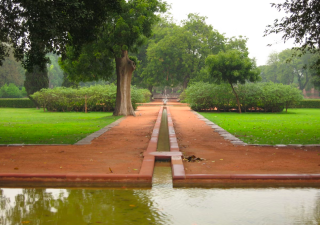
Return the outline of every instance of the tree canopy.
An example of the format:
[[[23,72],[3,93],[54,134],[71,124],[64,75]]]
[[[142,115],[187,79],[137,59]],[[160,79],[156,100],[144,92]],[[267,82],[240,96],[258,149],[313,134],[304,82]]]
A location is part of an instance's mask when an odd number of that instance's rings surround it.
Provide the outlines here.
[[[295,50],[290,49],[286,49],[279,53],[274,52],[269,55],[267,65],[262,66],[260,67],[262,80],[266,82],[271,81],[277,83],[290,84],[294,84],[299,87],[300,91],[306,88],[309,88],[313,85],[317,86],[317,83],[315,81],[317,77],[317,70],[313,66],[319,57],[319,54],[313,53],[306,51],[304,55],[298,56],[291,56],[295,53],[300,53]]]
[[[119,1],[121,8],[120,12],[109,13],[101,27],[99,32],[97,41],[92,42],[83,46],[81,54],[77,56],[75,46],[69,45],[67,53],[67,59],[60,63],[63,69],[73,81],[89,81],[103,79],[107,79],[113,75],[115,69],[117,76],[117,100],[114,115],[135,115],[131,104],[130,89],[132,73],[136,67],[136,59],[129,57],[128,52],[136,52],[139,46],[143,44],[146,38],[149,38],[152,34],[152,27],[159,18],[156,14],[166,11],[166,4],[156,0],[143,1],[137,0]]]
[[[66,45],[68,44],[73,46],[75,55],[79,55],[81,48],[84,44],[95,40],[98,29],[110,13],[120,10],[120,5],[118,0],[75,0],[71,1],[67,0],[60,0],[52,1],[40,0],[36,1],[32,0],[0,0],[0,65],[1,65],[10,48],[14,48],[14,55],[16,59],[22,61],[23,66],[28,70],[32,71],[34,65],[38,65],[40,69],[44,69],[48,60],[47,53],[54,52],[65,57]]]
[[[226,82],[230,84],[237,99],[238,109],[241,114],[241,111],[239,99],[233,85],[239,83],[243,84],[247,81],[253,82],[259,80],[259,70],[256,68],[255,61],[250,59],[247,53],[236,49],[231,49],[224,52],[222,51],[215,55],[211,55],[207,57],[206,62],[207,67],[210,74],[212,76],[216,83],[220,83],[221,81]]]
[[[298,49],[304,52],[308,50],[312,52],[320,52],[320,31],[319,27],[320,17],[320,0],[285,0],[285,2],[278,4],[272,3],[271,5],[280,11],[284,10],[283,11],[288,15],[280,20],[276,19],[273,25],[268,25],[264,35],[268,35],[274,33],[283,33],[282,39],[286,41],[293,38],[295,43],[301,45]],[[316,64],[320,67],[320,57]]]

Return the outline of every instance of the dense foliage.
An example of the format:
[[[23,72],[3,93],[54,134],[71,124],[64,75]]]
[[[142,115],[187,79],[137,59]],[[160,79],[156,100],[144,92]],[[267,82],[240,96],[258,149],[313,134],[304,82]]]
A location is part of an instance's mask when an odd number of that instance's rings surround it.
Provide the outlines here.
[[[49,111],[84,111],[85,107],[85,101],[87,101],[87,111],[113,111],[115,107],[116,97],[116,86],[112,84],[113,85],[100,85],[88,87],[84,87],[77,89],[67,88],[63,87],[59,87],[51,89],[42,89],[31,96],[36,102],[40,106]],[[148,101],[151,94],[148,90],[142,89],[138,89],[132,86],[131,91],[131,99],[134,109],[136,109],[138,103],[140,103]]]
[[[301,101],[300,100],[299,104],[296,105],[297,108],[320,108],[320,99],[305,99]]]
[[[238,84],[234,87],[239,96],[240,106],[242,111],[254,111],[275,112],[279,112],[286,108],[297,105],[303,98],[300,90],[292,86],[269,82],[267,83],[254,83]],[[192,109],[198,111],[208,110],[229,111],[235,111],[237,108],[237,102],[230,85],[224,83],[219,85],[200,82],[198,82],[191,85],[185,90],[186,96],[186,100]]]
[[[58,0],[52,1],[40,0],[36,1],[32,0],[2,0],[0,3],[0,65],[2,65],[3,57],[8,55],[8,49],[13,48],[15,58],[22,61],[25,68],[31,72],[34,65],[38,65],[41,70],[44,69],[48,60],[45,54],[54,51],[60,55],[64,55],[67,44],[71,44],[75,47],[77,55],[83,44],[93,41],[96,37],[97,29],[105,20],[105,19],[111,12],[120,10],[119,0],[75,0],[71,1],[67,0]]]
[[[67,59],[61,62],[62,69],[66,72],[71,80],[78,81],[93,81],[101,79],[108,80],[113,74],[115,69],[117,77],[117,89],[116,106],[114,110],[114,115],[135,115],[130,98],[130,90],[132,74],[136,67],[136,60],[129,56],[128,52],[136,52],[138,47],[142,45],[146,39],[152,35],[152,26],[159,20],[158,13],[165,12],[166,8],[166,4],[159,0],[150,0],[146,1],[134,0],[127,1],[123,0],[119,0],[122,11],[111,13],[105,18],[105,22],[100,28],[98,40],[84,46],[80,55],[74,54],[74,47],[70,45],[67,52]]]
[[[33,70],[33,72],[30,72],[26,71],[25,76],[26,78],[24,82],[24,86],[26,90],[27,94],[28,97],[33,101],[34,101],[32,97],[30,96],[34,93],[44,88],[48,88],[49,86],[49,80],[48,76],[47,71],[46,69],[42,71],[40,70],[38,66],[35,66]]]
[[[286,0],[282,3],[278,4],[272,2],[272,7],[274,7],[279,11],[283,10],[288,15],[280,20],[276,19],[273,25],[269,25],[265,31],[265,36],[274,33],[283,33],[282,39],[286,41],[292,38],[296,44],[301,45],[300,50],[305,51],[303,50],[319,51],[320,43],[320,31],[318,26],[320,19],[320,1],[316,0]]]
[[[0,86],[2,86],[5,84],[14,83],[15,85],[20,87],[23,86],[24,80],[24,70],[20,62],[17,62],[14,58],[12,50],[7,57],[6,56],[4,60],[2,66],[0,66]]]
[[[26,98],[10,98],[6,99],[4,98],[0,98],[0,107],[13,108],[35,108],[35,104],[30,99]]]
[[[262,81],[266,82],[271,81],[276,83],[291,84],[296,84],[300,90],[307,89],[311,88],[313,85],[320,88],[320,86],[317,82],[319,79],[318,72],[313,66],[316,61],[319,57],[319,54],[312,53],[308,51],[301,56],[292,56],[296,53],[301,53],[303,52],[287,49],[279,53],[275,52],[271,53],[268,58],[267,64],[259,67],[261,71],[261,75]]]
[[[13,83],[8,84],[10,85],[5,84],[1,87],[0,88],[0,98],[17,98],[26,97],[27,95],[26,89],[23,87],[22,86],[21,90]]]

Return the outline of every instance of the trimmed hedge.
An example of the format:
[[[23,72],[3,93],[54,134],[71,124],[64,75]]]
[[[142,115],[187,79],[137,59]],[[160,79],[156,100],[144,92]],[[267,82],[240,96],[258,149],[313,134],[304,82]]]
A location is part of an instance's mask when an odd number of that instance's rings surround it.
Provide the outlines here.
[[[2,98],[4,99],[0,99],[0,107],[13,108],[34,108],[36,107],[32,101],[28,98]]]
[[[241,110],[244,112],[250,111],[275,112],[281,112],[285,108],[293,107],[298,104],[303,98],[302,92],[293,86],[269,82],[267,83],[254,83],[238,84],[234,86],[239,98]],[[219,111],[237,111],[237,105],[235,96],[230,85],[224,83],[219,85],[200,82],[196,82],[191,85],[185,90],[186,96],[186,100],[192,109],[198,111],[214,110],[215,109]]]
[[[301,101],[300,102],[300,103],[296,105],[296,108],[320,108],[320,99],[305,99]]]
[[[84,111],[85,103],[85,96],[87,96],[87,111],[113,111],[115,107],[117,87],[112,84],[110,85],[99,85],[87,87],[84,87],[77,89],[61,87],[57,87],[53,89],[42,89],[30,96],[41,106],[49,111],[64,111],[62,112],[71,111]],[[138,89],[132,85],[131,90],[131,100],[133,108],[136,109],[137,107],[137,103],[143,103],[149,100],[151,94],[148,90],[144,89]]]

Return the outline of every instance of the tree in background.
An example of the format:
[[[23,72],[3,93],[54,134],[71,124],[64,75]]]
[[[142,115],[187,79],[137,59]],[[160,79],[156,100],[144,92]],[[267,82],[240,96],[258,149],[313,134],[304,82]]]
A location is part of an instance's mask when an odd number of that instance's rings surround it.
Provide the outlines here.
[[[35,66],[33,70],[33,72],[30,72],[26,71],[25,76],[26,80],[25,80],[24,84],[27,94],[27,95],[32,101],[36,103],[32,98],[33,97],[29,96],[36,92],[41,90],[43,88],[48,88],[49,86],[49,81],[47,71],[43,71],[37,66]]]
[[[49,87],[52,88],[57,87],[62,85],[63,79],[63,72],[58,63],[59,57],[57,54],[50,53],[46,55],[48,56],[50,60],[50,64],[47,65],[48,74],[49,82]]]
[[[291,56],[298,51],[287,49],[279,53],[274,52],[270,54],[268,60],[267,65],[260,67],[262,80],[266,82],[271,81],[277,83],[281,83],[289,85],[295,83],[299,88],[301,90],[305,89],[311,81],[313,82],[313,78],[317,78],[317,70],[313,66],[319,56],[317,54],[306,51],[306,53],[301,56]]]
[[[175,24],[166,18],[163,18],[161,24],[155,28],[155,33],[154,38],[149,41],[146,51],[147,64],[142,67],[141,77],[142,77],[154,86],[160,86],[158,85],[173,87],[181,84],[184,89],[188,86],[189,81],[195,79],[199,74],[201,70],[205,65],[205,58],[210,54],[215,54],[224,49],[225,37],[217,31],[210,25],[206,24],[206,17],[202,17],[197,14],[189,14],[187,20],[182,21],[181,26]]]
[[[70,80],[66,72],[64,72],[63,75],[63,81],[61,85],[62,87],[66,87],[77,88],[79,87],[79,82],[74,81]]]
[[[135,115],[131,102],[130,89],[132,74],[136,67],[135,58],[130,58],[127,52],[136,52],[140,46],[144,43],[144,39],[150,37],[152,33],[152,26],[160,18],[155,14],[166,11],[166,4],[156,0],[144,1],[134,0],[128,1],[122,0],[120,2],[121,8],[120,12],[109,13],[104,23],[100,28],[99,39],[96,41],[84,46],[79,57],[75,54],[75,50],[73,46],[68,47],[67,60],[61,62],[62,68],[68,75],[70,79],[77,81],[89,81],[103,79],[107,79],[112,76],[112,72],[116,69],[117,79],[117,94],[116,105],[114,115]]]
[[[280,11],[282,10],[288,15],[280,20],[276,19],[273,25],[269,25],[265,31],[265,36],[274,33],[283,33],[282,38],[285,42],[292,38],[296,44],[301,45],[301,47],[293,48],[300,51],[298,55],[304,54],[308,51],[312,53],[320,53],[320,31],[319,27],[320,15],[320,0],[285,0],[285,3],[278,4],[272,3],[272,7],[274,7]],[[319,56],[314,65],[319,69],[320,67],[320,58]],[[319,72],[317,76],[319,76]]]
[[[13,52],[11,52],[8,57],[5,57],[3,63],[3,64],[0,68],[0,86],[2,86],[5,84],[13,83],[17,86],[19,87],[23,86],[24,80],[24,70],[20,62],[18,62],[14,59]]]
[[[5,56],[8,56],[9,49],[14,48],[14,55],[17,60],[21,60],[24,67],[31,72],[34,65],[37,65],[39,69],[44,70],[48,61],[47,53],[54,52],[65,57],[66,45],[68,44],[74,46],[74,54],[79,55],[81,48],[84,44],[95,40],[98,29],[106,20],[107,16],[112,12],[120,10],[119,0],[75,0],[71,1],[67,0],[60,0],[52,1],[40,0],[36,1],[32,0],[2,0],[0,3],[0,64],[1,66]]]
[[[206,62],[207,67],[210,74],[212,76],[216,83],[220,83],[221,81],[229,83],[236,97],[239,113],[241,113],[241,109],[240,105],[239,98],[233,86],[238,83],[244,84],[247,80],[253,82],[259,80],[259,70],[257,69],[254,61],[248,58],[248,54],[245,52],[241,52],[240,50],[232,49],[225,52],[221,51],[216,55],[211,55],[207,57]]]

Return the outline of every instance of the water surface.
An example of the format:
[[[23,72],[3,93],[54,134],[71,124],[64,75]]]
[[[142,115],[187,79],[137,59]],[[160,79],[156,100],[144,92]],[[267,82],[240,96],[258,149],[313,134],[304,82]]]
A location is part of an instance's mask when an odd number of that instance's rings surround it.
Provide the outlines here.
[[[98,224],[178,224],[185,225],[216,224],[220,225],[227,224],[289,224],[320,224],[320,190],[315,188],[260,188],[256,189],[230,188],[225,189],[217,188],[172,188],[171,175],[171,168],[161,166],[158,162],[155,170],[153,186],[151,189],[130,189],[125,187],[116,189],[17,189],[0,188],[0,224],[44,224],[48,225],[75,224],[79,225]]]

